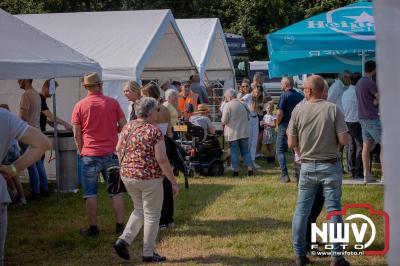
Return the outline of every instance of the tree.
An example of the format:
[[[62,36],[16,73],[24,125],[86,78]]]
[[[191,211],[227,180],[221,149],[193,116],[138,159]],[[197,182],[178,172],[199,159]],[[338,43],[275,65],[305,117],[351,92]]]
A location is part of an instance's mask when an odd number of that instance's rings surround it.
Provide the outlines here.
[[[13,14],[28,13],[44,13],[65,12],[127,10],[162,9],[171,9],[176,18],[218,17],[221,21],[224,31],[242,35],[245,37],[249,51],[251,60],[258,60],[267,59],[267,52],[265,35],[311,16],[346,5],[357,0],[34,0],[2,0],[0,3],[1,8]]]

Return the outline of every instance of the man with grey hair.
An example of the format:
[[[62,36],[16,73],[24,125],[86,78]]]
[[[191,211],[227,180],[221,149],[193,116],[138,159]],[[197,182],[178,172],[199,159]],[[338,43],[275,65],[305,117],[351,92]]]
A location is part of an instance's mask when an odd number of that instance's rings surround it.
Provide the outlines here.
[[[285,154],[288,149],[286,132],[291,116],[293,110],[298,103],[302,101],[304,97],[299,93],[293,89],[294,82],[292,77],[283,77],[281,81],[281,87],[282,93],[279,99],[276,118],[276,122],[278,126],[278,132],[276,142],[276,152],[281,171],[281,182],[285,183],[290,182],[286,161],[286,156]]]
[[[342,99],[343,94],[346,89],[347,89],[350,84],[351,86],[351,72],[347,70],[344,71],[344,72],[339,75],[338,79],[335,80],[335,81],[330,87],[328,91],[328,96],[327,100],[332,103],[336,104],[341,111],[342,112],[343,112]]]
[[[231,152],[231,162],[234,176],[239,176],[239,171],[238,173],[240,159],[239,158],[241,153],[248,170],[248,176],[253,176],[253,164],[248,147],[248,143],[250,134],[249,123],[249,110],[245,104],[236,99],[237,93],[234,89],[228,89],[224,94],[226,103],[224,103],[221,121],[224,126],[224,135],[229,144]]]
[[[223,111],[225,104],[230,100],[228,99],[232,99],[234,96],[236,99],[238,94],[236,90],[232,89],[229,89],[224,92],[224,98],[222,103],[221,104],[220,108],[220,112],[223,113]]]

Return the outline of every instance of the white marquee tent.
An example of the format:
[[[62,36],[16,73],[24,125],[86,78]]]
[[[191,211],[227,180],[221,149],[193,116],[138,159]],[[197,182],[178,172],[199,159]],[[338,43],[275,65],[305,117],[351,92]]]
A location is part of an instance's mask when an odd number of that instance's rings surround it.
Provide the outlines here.
[[[61,89],[56,93],[61,97],[76,102],[79,98],[75,99],[72,95],[79,94],[80,89],[79,82],[79,78],[88,72],[95,71],[101,74],[101,68],[98,63],[50,37],[11,15],[0,9],[0,33],[2,37],[0,44],[0,102],[8,104],[13,112],[18,112],[19,98],[23,91],[18,88],[17,79],[41,79],[75,77],[62,80],[72,80],[76,86],[68,86],[68,89]],[[64,101],[61,101],[59,110],[64,110],[60,113],[64,118],[69,120],[72,109],[72,106],[66,106]],[[36,89],[40,89],[37,85],[41,86],[42,82],[35,81]]]
[[[57,104],[57,107],[64,111],[62,113],[63,118],[69,120],[70,115],[73,105],[67,106],[66,102],[74,103],[80,98],[74,98],[80,91],[80,77],[86,73],[95,71],[101,74],[101,68],[99,64],[65,45],[57,41],[20,20],[4,11],[0,8],[0,34],[2,37],[0,44],[0,103],[4,103],[9,105],[12,112],[18,112],[19,100],[22,93],[17,84],[17,79],[42,79],[42,83],[43,79],[56,78],[61,78],[61,80],[72,80],[78,86],[62,87],[57,92],[57,97],[62,98],[61,105]]]
[[[226,41],[224,33],[218,18],[205,18],[203,19],[177,19],[176,22],[189,49],[195,62],[202,80],[207,79],[211,81],[216,81],[218,80],[226,82],[225,87],[233,87],[235,83],[235,77],[234,68]]]
[[[197,72],[194,61],[183,39],[170,10],[148,10],[140,11],[87,12],[75,13],[40,14],[21,15],[17,17],[83,54],[97,61],[103,69],[104,93],[118,99],[127,115],[129,105],[122,93],[122,83],[127,80],[131,80],[178,79],[186,79],[192,74]]]
[[[96,62],[86,57],[65,45],[35,29],[4,11],[0,8],[0,30],[2,38],[0,45],[0,79],[5,80],[32,78],[36,78],[45,79],[57,77],[68,77],[81,76],[86,72],[95,70],[101,73],[101,68]]]

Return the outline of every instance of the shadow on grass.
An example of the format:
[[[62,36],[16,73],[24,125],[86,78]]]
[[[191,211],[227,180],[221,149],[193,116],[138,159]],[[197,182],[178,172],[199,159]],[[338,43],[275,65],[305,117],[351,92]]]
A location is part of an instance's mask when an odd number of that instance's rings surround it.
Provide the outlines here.
[[[293,265],[293,260],[288,259],[284,258],[275,258],[255,257],[249,258],[233,256],[209,255],[211,256],[202,256],[189,258],[185,258],[176,260],[169,260],[168,263],[199,263],[203,265],[211,264],[234,265]]]
[[[188,224],[188,227],[181,228],[175,234],[187,236],[195,236],[199,235],[204,236],[218,237],[225,236],[233,236],[238,234],[251,233],[255,234],[263,232],[267,230],[274,230],[283,228],[288,230],[291,226],[291,223],[275,219],[267,218],[254,218],[250,219],[219,220],[194,221]]]
[[[176,222],[182,222],[184,223],[191,220],[197,214],[206,208],[214,203],[216,199],[233,188],[233,185],[209,184],[191,184],[189,190],[181,190],[179,195],[177,199],[175,199],[175,214],[180,214],[176,216]]]

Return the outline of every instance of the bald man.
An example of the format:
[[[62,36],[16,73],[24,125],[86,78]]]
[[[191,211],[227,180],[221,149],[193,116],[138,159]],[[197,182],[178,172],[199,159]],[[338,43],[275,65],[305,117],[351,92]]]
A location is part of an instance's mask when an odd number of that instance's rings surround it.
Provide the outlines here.
[[[334,83],[329,87],[327,100],[332,103],[336,104],[340,109],[343,113],[342,98],[343,94],[351,84],[351,77],[352,73],[350,71],[346,70],[344,72],[339,75],[338,79],[336,79]]]
[[[276,118],[277,123],[278,127],[278,132],[276,142],[276,152],[281,171],[281,176],[280,181],[284,183],[290,182],[286,161],[286,153],[288,149],[286,132],[291,116],[293,110],[298,103],[302,101],[304,97],[299,93],[293,89],[294,82],[292,77],[283,77],[281,81],[281,87],[282,93],[279,99]]]
[[[292,223],[292,236],[293,246],[296,257],[296,265],[306,265],[309,261],[307,257],[306,238],[307,221],[319,186],[322,185],[325,199],[325,204],[327,213],[341,210],[341,200],[342,172],[338,154],[339,146],[348,144],[349,138],[347,132],[348,130],[343,115],[336,105],[328,102],[323,99],[324,91],[326,84],[321,76],[313,75],[306,79],[304,86],[304,92],[308,103],[299,106],[293,112],[288,128],[288,146],[291,148],[299,148],[301,164],[301,169],[298,188],[299,188],[297,203]],[[340,243],[334,243],[331,266],[350,265],[342,256],[334,253],[342,251]],[[332,216],[330,223],[342,223],[342,216]]]

